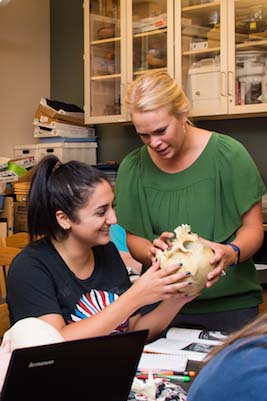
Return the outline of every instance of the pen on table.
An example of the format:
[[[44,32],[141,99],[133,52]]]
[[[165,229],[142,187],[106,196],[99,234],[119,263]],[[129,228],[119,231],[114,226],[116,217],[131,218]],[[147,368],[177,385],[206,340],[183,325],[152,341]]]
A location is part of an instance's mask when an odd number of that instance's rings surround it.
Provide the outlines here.
[[[175,372],[171,370],[154,369],[139,369],[141,370],[137,370],[137,374],[146,375],[150,372],[152,372],[153,375],[160,374],[172,375],[176,373]],[[178,372],[177,373],[178,375]]]
[[[191,381],[189,380],[191,380],[189,376],[179,375],[168,375],[158,374],[157,377],[162,378],[164,378],[172,381],[189,382]]]
[[[196,376],[196,372],[191,370],[187,371],[181,372],[175,372],[175,374],[179,374],[191,377],[195,377]]]
[[[152,371],[153,375],[159,374],[172,375],[181,375],[185,376],[194,377],[196,376],[196,372],[192,370],[184,371],[175,371],[167,370],[153,369]],[[141,369],[137,371],[137,375],[143,375],[148,374],[149,370],[147,369]]]
[[[173,374],[169,375],[170,374],[157,373],[153,373],[153,378],[157,378],[166,379],[174,381],[186,382],[190,382],[190,377],[185,375],[177,375]],[[138,379],[142,379],[144,380],[148,379],[148,374],[146,373],[138,373],[140,374],[136,374],[136,376]]]

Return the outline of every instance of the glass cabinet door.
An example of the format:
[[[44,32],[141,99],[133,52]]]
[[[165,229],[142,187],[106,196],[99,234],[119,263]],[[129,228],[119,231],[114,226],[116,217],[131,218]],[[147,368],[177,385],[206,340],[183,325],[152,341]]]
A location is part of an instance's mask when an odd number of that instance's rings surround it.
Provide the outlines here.
[[[227,113],[227,58],[226,5],[226,1],[200,0],[183,0],[175,2],[176,7],[175,12],[175,76],[185,91],[191,103],[191,116],[204,116]]]
[[[133,61],[130,68],[129,81],[134,79],[146,70],[154,69],[165,70],[173,75],[173,67],[171,51],[173,38],[173,0],[159,0],[149,1],[133,0],[131,10],[128,9],[128,19],[132,21],[131,30],[128,35],[132,38],[132,43],[128,50],[133,53],[129,55],[129,59]]]
[[[120,0],[92,0],[85,2],[84,6],[85,24],[85,104],[87,107],[85,111],[86,121],[90,123],[105,122],[112,122],[121,116],[122,118],[121,97],[123,68],[126,68],[122,62],[123,58],[122,52],[125,35],[122,39],[123,31],[121,21],[121,4]]]
[[[229,5],[228,17],[229,23],[229,86],[230,108],[230,113],[244,113],[267,112],[267,0],[230,0]]]

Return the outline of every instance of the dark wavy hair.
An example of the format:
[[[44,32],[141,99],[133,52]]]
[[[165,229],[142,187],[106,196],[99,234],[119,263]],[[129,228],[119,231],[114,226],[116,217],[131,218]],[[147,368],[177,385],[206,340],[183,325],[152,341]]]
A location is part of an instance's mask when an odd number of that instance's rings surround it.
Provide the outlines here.
[[[32,240],[44,235],[56,239],[64,239],[68,234],[58,223],[56,217],[56,211],[61,210],[73,221],[78,222],[77,212],[87,203],[93,193],[96,186],[103,181],[109,182],[105,174],[96,168],[79,161],[70,161],[66,163],[62,163],[54,154],[43,158],[36,166],[33,174],[29,193],[28,204],[28,227],[30,238]]]

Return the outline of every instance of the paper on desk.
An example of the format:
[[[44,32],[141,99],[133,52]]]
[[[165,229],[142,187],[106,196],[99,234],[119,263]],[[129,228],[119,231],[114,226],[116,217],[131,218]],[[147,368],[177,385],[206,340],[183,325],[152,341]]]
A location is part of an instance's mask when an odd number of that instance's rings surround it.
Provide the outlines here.
[[[138,369],[143,370],[171,370],[179,372],[182,372],[186,370],[188,359],[185,355],[181,356],[166,354],[159,354],[147,353],[143,352],[139,362]]]

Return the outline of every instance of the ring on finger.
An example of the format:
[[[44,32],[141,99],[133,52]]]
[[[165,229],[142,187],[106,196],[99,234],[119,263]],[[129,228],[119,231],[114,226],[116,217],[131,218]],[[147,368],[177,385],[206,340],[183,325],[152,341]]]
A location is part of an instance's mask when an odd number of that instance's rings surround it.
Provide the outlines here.
[[[225,276],[226,275],[226,271],[223,269],[221,272],[221,276]]]

